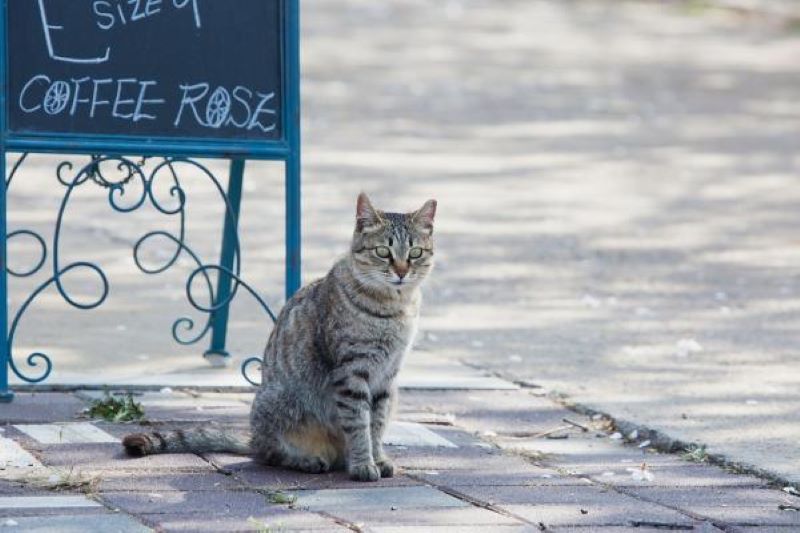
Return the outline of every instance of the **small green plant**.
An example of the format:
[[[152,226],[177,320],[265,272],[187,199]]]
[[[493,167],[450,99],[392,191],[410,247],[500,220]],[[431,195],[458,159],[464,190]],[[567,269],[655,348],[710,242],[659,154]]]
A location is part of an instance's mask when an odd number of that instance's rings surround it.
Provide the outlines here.
[[[89,416],[95,418],[101,418],[110,422],[124,422],[138,420],[144,418],[144,411],[140,403],[134,401],[133,397],[130,393],[121,398],[112,396],[108,392],[102,400],[94,400],[88,411]]]
[[[283,504],[290,505],[295,503],[297,499],[297,496],[293,494],[289,494],[279,491],[268,491],[264,493],[264,494],[268,501],[273,504]]]
[[[693,445],[686,449],[682,456],[686,460],[697,462],[708,462],[708,456],[705,445]]]

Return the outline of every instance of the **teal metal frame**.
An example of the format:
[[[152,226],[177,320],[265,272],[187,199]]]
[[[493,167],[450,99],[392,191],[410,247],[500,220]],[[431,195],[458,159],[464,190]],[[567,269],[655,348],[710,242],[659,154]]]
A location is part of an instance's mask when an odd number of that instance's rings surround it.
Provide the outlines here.
[[[152,196],[149,185],[155,177],[155,171],[148,179],[121,154],[164,157],[166,166],[195,157],[231,159],[228,190],[225,196],[226,208],[219,265],[202,265],[197,257],[178,239],[171,235],[165,235],[176,242],[178,253],[185,250],[200,264],[187,281],[187,296],[196,308],[210,313],[211,344],[205,355],[229,356],[225,348],[230,300],[241,285],[259,301],[274,321],[273,313],[262,299],[238,277],[239,257],[238,223],[246,159],[283,161],[285,172],[285,293],[287,300],[301,285],[301,185],[299,0],[281,0],[283,17],[282,138],[276,141],[211,140],[205,139],[145,138],[121,135],[95,135],[9,132],[7,117],[7,71],[8,61],[6,12],[9,0],[0,0],[0,175],[6,181],[6,153],[101,154],[128,167],[129,179],[139,174],[154,204],[162,213],[174,214],[178,211],[163,210]],[[53,276],[31,295],[14,318],[9,335],[7,241],[10,236],[28,231],[22,230],[9,234],[7,230],[7,182],[0,189],[0,402],[12,401],[13,393],[9,387],[9,367],[24,381],[38,383],[49,375],[52,364],[46,355],[36,352],[28,357],[28,364],[35,366],[35,360],[44,359],[46,371],[38,378],[28,378],[17,370],[12,358],[13,335],[20,315],[38,293],[49,285],[56,285],[62,296],[76,308],[92,308],[102,303],[108,290],[108,283],[100,268],[88,263],[74,263],[60,270],[55,257]],[[105,286],[103,296],[91,305],[75,305],[61,287],[60,276],[73,267],[93,268]],[[210,283],[207,270],[218,270],[216,296],[208,309],[196,304],[191,294],[190,284],[199,273]],[[69,188],[58,217],[59,223],[72,188],[88,180],[99,167],[86,166],[70,183],[61,182]],[[123,187],[117,183],[104,183],[109,189],[109,202],[117,211],[130,211],[142,205],[144,198],[132,207],[119,207],[115,198]],[[53,254],[57,255],[59,226],[57,226]],[[40,243],[46,256],[43,238],[33,235]],[[44,263],[44,254],[41,263],[30,272],[36,272]],[[181,343],[175,332],[180,320],[173,327],[173,335]],[[139,241],[138,245],[152,235],[148,234]]]

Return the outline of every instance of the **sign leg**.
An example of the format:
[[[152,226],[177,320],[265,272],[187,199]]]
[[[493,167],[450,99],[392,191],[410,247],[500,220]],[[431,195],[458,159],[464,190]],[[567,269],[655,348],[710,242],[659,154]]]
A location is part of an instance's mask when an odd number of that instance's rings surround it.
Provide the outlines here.
[[[7,248],[6,243],[7,239],[6,216],[6,168],[5,161],[6,155],[5,150],[0,140],[0,175],[3,181],[0,185],[0,402],[11,402],[14,396],[8,386],[10,349],[8,342],[8,330],[7,321],[8,305],[7,282]]]
[[[286,254],[285,258],[286,268],[286,274],[285,291],[287,300],[301,287],[301,201],[300,160],[299,153],[294,153],[286,160],[286,184],[285,235]]]
[[[238,224],[241,202],[243,177],[245,161],[241,159],[232,159],[230,165],[228,189],[228,200],[231,212],[225,212],[221,251],[220,266],[230,270],[234,270],[234,261],[239,260],[236,256]],[[227,366],[229,354],[225,348],[230,302],[212,313],[211,321],[212,335],[210,348],[203,355],[212,366],[219,367]],[[231,277],[223,271],[219,271],[215,301],[221,302],[227,300],[231,293]]]

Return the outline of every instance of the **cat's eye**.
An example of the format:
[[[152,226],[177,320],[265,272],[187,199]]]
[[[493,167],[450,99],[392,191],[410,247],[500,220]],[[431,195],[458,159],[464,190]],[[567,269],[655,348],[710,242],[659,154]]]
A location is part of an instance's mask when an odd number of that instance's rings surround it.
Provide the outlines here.
[[[423,249],[420,247],[414,247],[409,250],[408,255],[409,259],[419,259],[423,254]]]
[[[375,254],[379,257],[385,259],[390,257],[391,256],[391,252],[389,248],[385,246],[377,246],[375,249]]]

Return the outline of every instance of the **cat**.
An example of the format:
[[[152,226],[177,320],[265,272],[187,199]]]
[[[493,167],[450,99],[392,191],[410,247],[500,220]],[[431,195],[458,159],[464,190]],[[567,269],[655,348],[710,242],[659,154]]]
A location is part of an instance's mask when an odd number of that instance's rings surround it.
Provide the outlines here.
[[[428,277],[434,265],[433,225],[437,202],[429,199],[419,210],[405,214],[379,211],[363,192],[357,198],[355,228],[349,253],[334,264],[326,276],[300,289],[282,308],[268,341],[262,365],[262,381],[251,408],[249,437],[220,429],[208,428],[130,434],[122,442],[129,455],[189,452],[226,452],[252,455],[258,462],[313,473],[345,468],[352,480],[373,481],[394,475],[394,465],[382,449],[382,440],[397,394],[395,379],[416,332],[421,298],[420,284]]]

